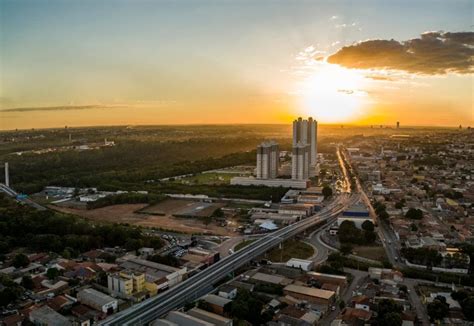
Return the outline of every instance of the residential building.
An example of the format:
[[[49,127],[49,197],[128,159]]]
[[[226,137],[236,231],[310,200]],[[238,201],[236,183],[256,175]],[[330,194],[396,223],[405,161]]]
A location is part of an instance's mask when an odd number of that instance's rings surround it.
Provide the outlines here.
[[[145,274],[141,273],[136,273],[129,271],[122,271],[117,273],[108,275],[108,289],[113,292],[121,293],[125,295],[131,295],[143,291],[145,288]]]
[[[268,142],[264,142],[257,147],[257,162],[256,175],[257,179],[276,179],[278,175],[279,165],[279,151],[278,144],[273,141]]]

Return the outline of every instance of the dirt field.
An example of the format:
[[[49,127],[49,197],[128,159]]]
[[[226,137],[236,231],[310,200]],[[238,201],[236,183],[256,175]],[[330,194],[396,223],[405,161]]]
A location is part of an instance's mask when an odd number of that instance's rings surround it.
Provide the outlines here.
[[[381,246],[355,246],[353,250],[358,256],[363,257],[374,260],[382,261],[382,260],[386,259],[385,249]]]
[[[166,212],[164,216],[151,215],[143,213],[137,213],[135,212],[147,206],[146,204],[136,204],[114,205],[96,209],[88,210],[53,206],[49,206],[55,210],[80,216],[91,220],[118,223],[128,223],[134,225],[139,225],[147,227],[155,227],[168,230],[173,230],[188,233],[199,233],[221,235],[233,235],[233,230],[229,229],[212,224],[205,226],[202,222],[195,218],[179,218],[173,217],[170,213],[176,205],[176,203],[165,203],[170,206],[170,210]]]
[[[209,216],[218,208],[225,206],[225,204],[221,203],[209,203],[199,202],[188,200],[183,200],[167,199],[152,206],[142,209],[141,212],[144,213],[155,214],[169,216],[173,215],[178,216],[183,216],[202,217]]]

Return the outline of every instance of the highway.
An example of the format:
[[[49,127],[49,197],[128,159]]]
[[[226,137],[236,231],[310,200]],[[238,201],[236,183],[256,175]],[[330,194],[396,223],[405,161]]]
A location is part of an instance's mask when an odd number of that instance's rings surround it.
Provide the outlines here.
[[[377,230],[379,237],[386,252],[389,261],[394,267],[399,267],[404,265],[402,261],[397,258],[400,257],[398,243],[399,245],[399,241],[396,237],[388,228],[385,223],[378,218],[375,212],[371,202],[364,189],[360,182],[359,178],[355,174],[355,179],[357,190],[361,198],[369,209],[371,217],[376,221],[378,226]],[[338,149],[338,153],[340,152],[345,158],[347,163],[352,165],[352,161],[350,155],[349,156],[345,150]]]
[[[3,192],[9,196],[14,198],[19,202],[21,202],[39,210],[44,210],[48,209],[40,205],[28,198],[27,197],[23,198],[19,198],[18,196],[19,194],[11,188],[6,186],[5,184],[0,184],[0,191]]]
[[[214,284],[240,267],[249,262],[280,243],[311,227],[320,223],[324,223],[341,213],[346,207],[354,203],[357,198],[347,194],[342,194],[322,210],[316,214],[308,218],[271,233],[259,239],[235,253],[226,257],[220,261],[163,293],[140,303],[128,309],[114,315],[102,322],[101,325],[144,325],[164,315],[168,312],[183,305],[188,302],[193,301],[206,294],[211,292]]]

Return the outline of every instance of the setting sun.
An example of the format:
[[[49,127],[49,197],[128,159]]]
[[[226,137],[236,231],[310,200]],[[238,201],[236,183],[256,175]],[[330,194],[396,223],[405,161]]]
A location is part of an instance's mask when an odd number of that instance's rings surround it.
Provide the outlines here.
[[[367,93],[363,90],[367,83],[365,77],[356,70],[352,70],[322,62],[316,64],[312,73],[300,83],[298,92],[301,96],[301,101],[300,106],[302,112],[312,116],[317,116],[320,121],[324,123],[331,123],[352,121],[360,117],[364,114],[368,102]]]

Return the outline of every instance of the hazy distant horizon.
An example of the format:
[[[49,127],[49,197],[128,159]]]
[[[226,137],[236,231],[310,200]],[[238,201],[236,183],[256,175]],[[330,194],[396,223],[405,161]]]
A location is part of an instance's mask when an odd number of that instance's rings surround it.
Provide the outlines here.
[[[0,126],[0,132],[30,131],[33,130],[37,131],[46,130],[79,129],[96,128],[122,128],[130,127],[134,128],[145,127],[200,127],[213,126],[219,127],[230,126],[288,126],[289,129],[293,120],[290,120],[286,122],[263,123],[259,122],[225,123],[169,123],[165,124],[159,123],[137,124],[121,124],[87,125],[70,125],[45,127],[9,128],[3,128]],[[396,128],[396,124],[374,124],[340,123],[318,123],[319,128],[328,128],[326,127],[341,129],[347,128],[378,129],[401,131],[411,129],[459,129],[459,125],[419,125],[401,124],[399,129]],[[461,125],[463,129],[467,129],[471,125]],[[302,116],[303,118],[307,118],[306,116]],[[298,118],[296,115],[294,119]]]

